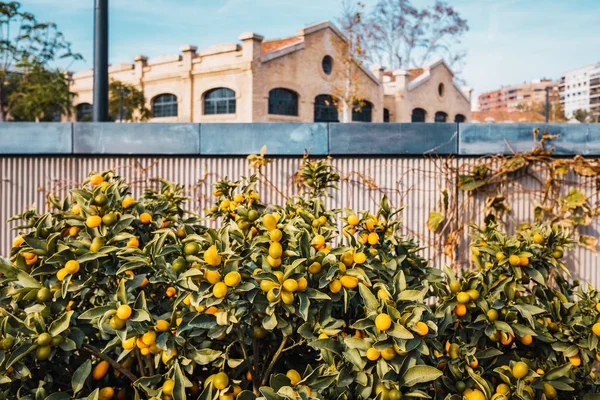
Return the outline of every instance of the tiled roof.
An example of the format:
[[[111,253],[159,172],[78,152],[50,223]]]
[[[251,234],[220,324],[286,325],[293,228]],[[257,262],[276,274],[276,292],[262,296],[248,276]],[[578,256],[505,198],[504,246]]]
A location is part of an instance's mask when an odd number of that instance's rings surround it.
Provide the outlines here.
[[[492,110],[490,111],[472,111],[471,116],[472,122],[480,122],[484,123],[489,122],[510,122],[514,123],[525,122],[545,122],[545,116],[533,111],[515,111],[509,112],[505,110]]]
[[[262,45],[261,49],[262,53],[267,53],[281,48],[295,43],[302,42],[303,38],[296,36],[291,37],[266,41],[262,42]]]
[[[422,74],[423,74],[424,70],[423,68],[417,68],[413,69],[409,69],[405,71],[409,72],[409,76],[408,81],[412,81]],[[385,70],[384,75],[391,77],[391,81],[395,81],[396,77],[394,76],[393,71],[386,71]]]

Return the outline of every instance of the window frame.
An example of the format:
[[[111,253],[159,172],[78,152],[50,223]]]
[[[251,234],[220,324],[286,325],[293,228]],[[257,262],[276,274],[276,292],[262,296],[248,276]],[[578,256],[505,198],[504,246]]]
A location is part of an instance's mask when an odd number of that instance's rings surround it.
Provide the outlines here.
[[[203,115],[220,115],[235,114],[237,113],[236,92],[232,89],[225,87],[217,87],[206,91],[203,96]],[[214,93],[220,93],[217,91],[223,91],[222,96],[209,97]],[[209,111],[208,105],[213,109]]]
[[[411,111],[411,123],[422,123],[426,122],[426,118],[427,114],[426,110],[419,107],[415,108]],[[422,120],[415,120],[415,111],[419,111],[420,113],[422,110]]]
[[[153,98],[151,103],[152,111],[152,118],[163,118],[178,117],[178,100],[177,96],[171,93],[161,93]],[[164,110],[162,115],[157,115],[157,108],[161,110],[170,109],[171,113],[164,113]],[[168,97],[169,95],[170,97],[168,101],[164,101],[163,99]],[[162,100],[160,104],[156,102]],[[175,114],[172,114],[173,109]]]
[[[299,97],[298,93],[290,89],[281,87],[277,87],[270,90],[268,94],[268,115],[294,116],[299,116]],[[285,95],[289,95],[292,97],[285,99]],[[289,99],[289,104],[284,102]],[[274,102],[277,98],[278,102]]]
[[[334,104],[337,100],[334,96],[327,94],[321,94],[316,96],[314,100],[313,111],[313,118],[314,122],[339,122],[339,112]],[[335,110],[335,121],[333,118],[325,119],[322,118],[318,119],[317,117],[317,113],[324,114],[327,116],[333,117],[333,110]],[[331,101],[331,105],[319,104],[317,99],[325,99],[323,103],[327,100]]]
[[[323,72],[328,76],[333,72],[334,61],[333,58],[329,55],[325,55],[322,60],[321,67]]]
[[[76,113],[76,118],[77,122],[88,122],[86,121],[82,121],[82,117],[86,115],[90,115],[90,117],[93,113],[93,105],[90,103],[81,103],[76,106],[75,105]],[[81,114],[80,110],[83,106],[89,106],[89,111]],[[91,122],[91,117],[90,120]]]
[[[360,101],[365,104],[361,108],[355,105],[352,109],[352,122],[356,122],[371,123],[373,118],[373,110],[374,108],[373,103],[367,100]],[[357,109],[360,108],[360,110]]]
[[[445,112],[441,111],[437,111],[434,116],[434,122],[437,123],[446,123],[448,119],[448,114]],[[438,120],[438,116],[442,116],[442,114],[444,118],[442,122],[442,120]]]
[[[443,98],[445,93],[445,86],[443,82],[440,82],[437,89],[438,95],[441,98]]]

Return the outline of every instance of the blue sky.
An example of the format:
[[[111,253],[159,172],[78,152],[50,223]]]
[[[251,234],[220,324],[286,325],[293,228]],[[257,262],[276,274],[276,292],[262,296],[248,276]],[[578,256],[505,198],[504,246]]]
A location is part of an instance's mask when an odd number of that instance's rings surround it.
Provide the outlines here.
[[[543,77],[559,78],[564,71],[600,61],[600,0],[447,0],[468,21],[470,29],[460,46],[468,52],[462,77],[478,93],[505,85]],[[324,20],[335,20],[340,10],[340,0],[111,0],[110,63],[131,62],[133,56],[139,54],[151,56],[176,53],[181,44],[192,44],[202,48],[216,43],[235,42],[241,32],[252,31],[263,35],[268,39],[293,35],[299,27]],[[88,68],[92,66],[93,17],[93,0],[22,0],[23,9],[33,12],[39,20],[55,22],[73,44],[74,51],[82,53],[86,60],[70,66],[73,71]],[[431,4],[434,0],[412,0],[415,5]],[[367,8],[377,0],[363,0]]]

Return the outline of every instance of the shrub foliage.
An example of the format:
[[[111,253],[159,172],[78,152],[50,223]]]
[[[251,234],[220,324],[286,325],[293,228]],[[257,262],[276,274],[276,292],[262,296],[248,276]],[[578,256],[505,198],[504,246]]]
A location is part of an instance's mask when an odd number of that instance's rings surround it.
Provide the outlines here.
[[[424,399],[580,399],[600,391],[593,363],[600,360],[600,293],[569,278],[562,256],[571,241],[560,228],[539,224],[510,236],[498,229],[492,217],[472,229],[472,266],[458,276],[448,268],[432,268],[419,254],[419,245],[399,234],[399,210],[391,208],[384,196],[376,213],[326,209],[324,199],[339,178],[325,161],[305,161],[297,178],[306,188],[302,195],[288,199],[284,206],[264,204],[255,189],[257,177],[217,183],[213,192],[215,203],[207,209],[209,217],[221,219],[220,228],[207,227],[201,218],[185,211],[181,186],[163,181],[160,189],[133,200],[129,186],[111,170],[93,174],[63,200],[52,199],[53,211],[42,215],[30,210],[17,217],[23,221],[8,260],[0,261],[0,398],[64,400],[69,399],[223,399]]]

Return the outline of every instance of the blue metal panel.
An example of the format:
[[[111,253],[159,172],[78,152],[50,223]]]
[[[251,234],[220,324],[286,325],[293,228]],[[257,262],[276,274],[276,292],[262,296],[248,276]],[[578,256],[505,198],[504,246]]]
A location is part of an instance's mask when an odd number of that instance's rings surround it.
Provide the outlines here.
[[[134,124],[124,123],[120,124],[112,123],[74,123],[74,153],[79,154],[178,154],[183,155],[200,153],[200,131],[199,124],[187,123],[146,123]]]
[[[201,155],[245,155],[259,153],[263,145],[267,145],[267,155],[302,155],[306,151],[313,155],[324,155],[328,154],[327,141],[328,131],[325,123],[244,123],[240,124],[215,123],[213,124],[201,124]]]
[[[72,151],[72,124],[68,123],[0,123],[0,154],[70,154]]]
[[[453,123],[354,123],[350,124],[329,124],[329,139],[330,155],[405,155],[442,154],[457,153],[457,124]]]
[[[516,152],[527,152],[532,150],[535,145],[533,130],[538,127],[541,135],[547,128],[547,134],[560,136],[546,142],[547,148],[554,149],[554,155],[600,155],[600,124],[552,124],[520,123],[518,124],[460,124],[459,142],[458,146],[460,155],[509,154]]]

